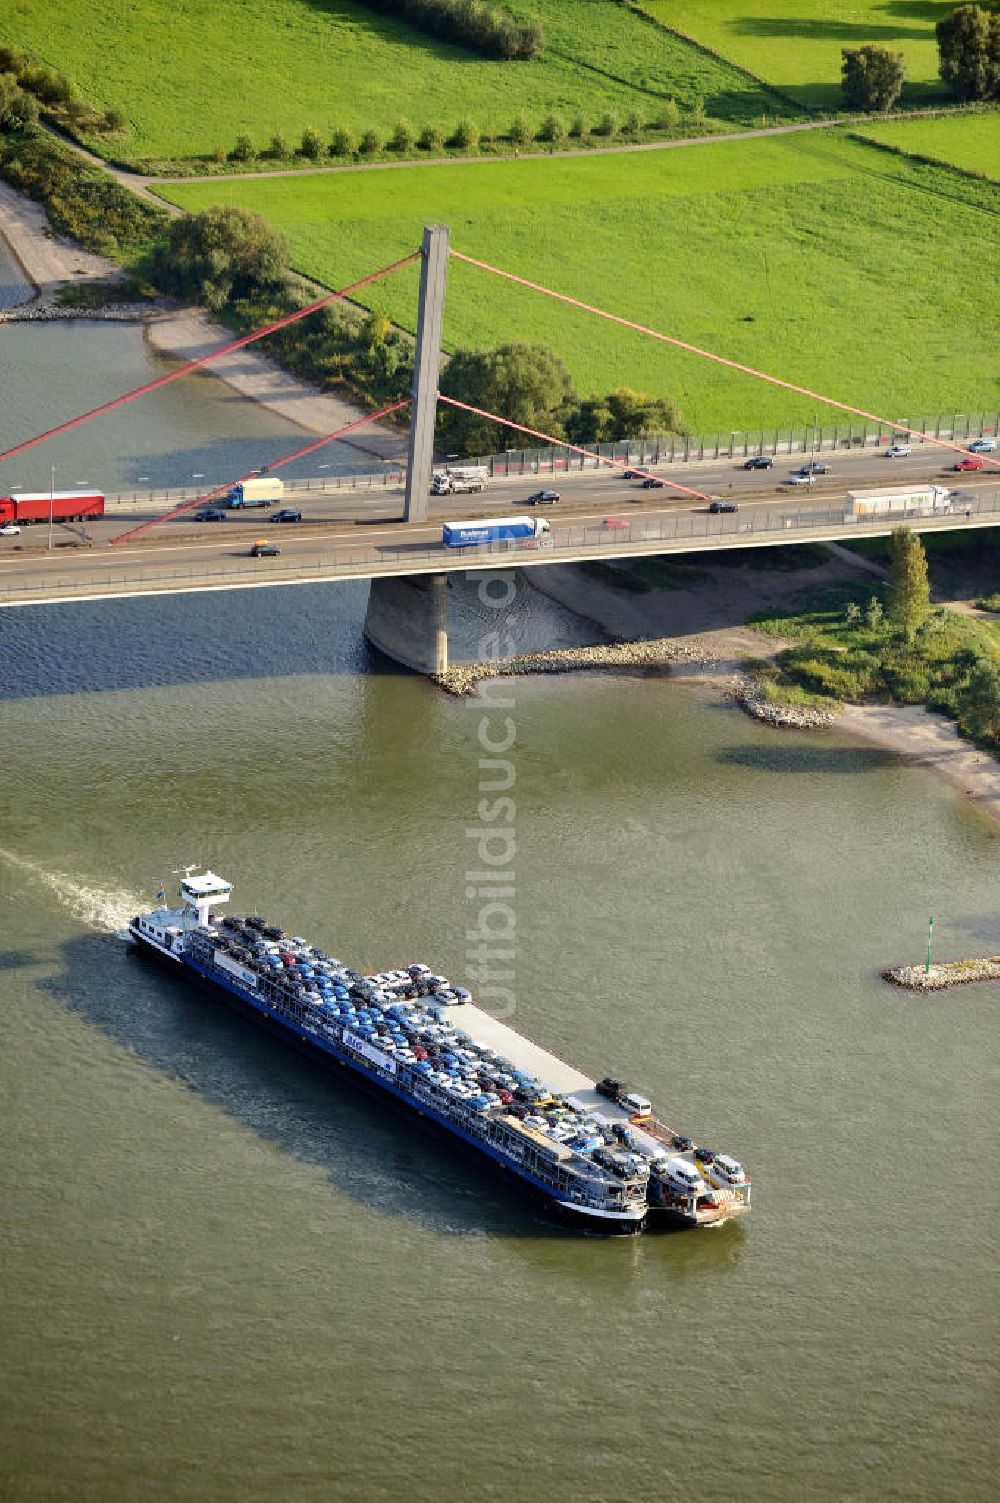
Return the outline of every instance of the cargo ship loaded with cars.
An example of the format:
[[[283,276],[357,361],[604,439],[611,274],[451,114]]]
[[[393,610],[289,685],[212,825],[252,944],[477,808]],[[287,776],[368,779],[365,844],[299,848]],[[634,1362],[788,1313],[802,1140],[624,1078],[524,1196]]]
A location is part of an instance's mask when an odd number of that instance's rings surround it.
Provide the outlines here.
[[[469,994],[422,964],[366,975],[258,917],[221,916],[217,910],[231,898],[231,884],[214,873],[187,868],[180,879],[179,907],[161,907],[132,918],[124,935],[141,950],[222,999],[318,1061],[466,1151],[542,1203],[548,1212],[582,1229],[620,1235],[658,1226],[715,1227],[750,1211],[750,1178],[732,1157],[698,1146],[657,1119],[647,1098],[611,1077],[595,1082],[475,1005]]]

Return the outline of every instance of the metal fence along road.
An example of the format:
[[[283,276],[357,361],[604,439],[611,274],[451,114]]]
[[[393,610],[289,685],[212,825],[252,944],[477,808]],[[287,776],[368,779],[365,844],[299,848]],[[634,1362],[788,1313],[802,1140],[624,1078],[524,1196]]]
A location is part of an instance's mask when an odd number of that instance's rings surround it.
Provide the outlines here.
[[[556,445],[530,450],[509,450],[502,454],[462,462],[488,466],[493,477],[526,474],[552,474],[608,467],[601,459],[642,467],[732,459],[738,461],[759,453],[766,455],[875,451],[905,437],[883,423],[859,421],[827,424],[817,421],[792,428],[763,429],[696,436],[658,436],[585,446],[591,451],[587,456]],[[983,437],[995,437],[1000,431],[1000,411],[974,414],[953,414],[897,419],[906,426],[937,438],[960,443]],[[906,440],[918,449],[925,441],[914,437]]]
[[[398,541],[377,545],[333,545],[323,558],[295,564],[291,559],[196,563],[169,571],[136,561],[131,555],[106,553],[107,568],[60,573],[23,583],[4,577],[0,586],[0,605],[30,603],[32,599],[84,598],[88,595],[270,586],[358,577],[371,577],[570,562],[643,556],[660,552],[702,552],[726,547],[774,545],[884,535],[903,522],[917,530],[947,530],[1000,524],[1000,489],[966,496],[950,512],[930,517],[916,513],[861,519],[848,515],[843,506],[802,510],[771,506],[752,512],[712,514],[707,511],[636,520],[614,531],[599,523],[565,527],[541,539],[483,545],[461,550]]]
[[[493,478],[610,470],[607,460],[642,468],[730,459],[737,461],[758,453],[769,455],[877,451],[900,436],[883,424],[861,422],[811,425],[687,437],[657,436],[587,446],[586,456],[558,445],[450,461],[455,464],[485,466]],[[289,496],[394,489],[405,483],[406,465],[386,463],[378,468],[331,467],[328,474],[284,480]],[[935,437],[959,443],[1000,434],[1000,411],[971,414],[944,414],[899,420]],[[205,491],[189,488],[120,491],[105,498],[107,506],[165,510],[198,499]],[[911,439],[914,448],[920,448],[921,440]]]

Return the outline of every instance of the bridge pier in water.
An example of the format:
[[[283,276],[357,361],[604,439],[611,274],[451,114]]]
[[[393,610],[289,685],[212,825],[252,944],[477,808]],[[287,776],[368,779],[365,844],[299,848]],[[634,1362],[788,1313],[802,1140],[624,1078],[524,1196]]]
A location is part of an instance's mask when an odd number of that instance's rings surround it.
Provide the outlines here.
[[[449,666],[447,604],[448,575],[441,573],[376,578],[371,581],[364,628],[365,636],[371,644],[393,660],[422,674],[433,676],[446,672]]]

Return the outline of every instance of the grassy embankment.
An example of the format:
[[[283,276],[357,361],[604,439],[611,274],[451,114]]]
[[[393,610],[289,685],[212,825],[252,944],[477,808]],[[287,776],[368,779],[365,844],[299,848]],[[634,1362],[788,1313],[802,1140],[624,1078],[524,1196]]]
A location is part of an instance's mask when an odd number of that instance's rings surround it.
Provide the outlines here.
[[[508,8],[521,20],[541,22],[547,42],[542,56],[527,62],[489,61],[466,49],[448,45],[350,0],[329,7],[307,0],[163,0],[78,0],[71,6],[53,6],[50,0],[23,0],[0,20],[0,38],[64,71],[95,106],[124,111],[128,128],[116,138],[95,137],[94,149],[129,163],[208,158],[217,147],[227,152],[244,132],[262,149],[276,133],[296,145],[306,127],[315,128],[327,144],[335,128],[389,135],[401,117],[418,129],[428,122],[448,136],[463,119],[488,135],[506,131],[519,115],[536,131],[553,111],[569,126],[578,115],[592,131],[609,111],[622,126],[633,113],[642,125],[652,121],[668,98],[686,112],[700,102],[708,116],[739,126],[796,115],[794,107],[725,61],[715,59],[612,0],[509,0]]]
[[[1000,181],[1000,110],[924,119],[892,121],[863,127],[863,136],[903,152],[953,166],[960,170]]]
[[[908,74],[899,109],[949,103],[949,97],[938,75],[938,57],[934,28],[937,18],[953,10],[958,2],[885,4],[885,0],[858,0],[847,8],[841,0],[786,0],[778,7],[773,0],[715,0],[708,6],[701,0],[640,0],[642,8],[677,30],[794,96],[809,108],[830,111],[842,109],[841,49],[874,43],[903,53]]]
[[[225,201],[256,210],[289,237],[297,269],[332,287],[344,284],[418,245],[425,222],[450,222],[457,248],[720,353],[895,418],[1000,405],[995,343],[983,313],[983,288],[1000,283],[1000,246],[995,231],[1000,196],[995,187],[828,132],[701,145],[660,153],[412,168],[372,176],[362,171],[319,177],[169,186],[163,191],[187,210]],[[445,347],[489,348],[508,340],[536,340],[559,352],[583,394],[624,386],[676,398],[690,432],[745,430],[811,421],[818,404],[630,333],[453,261],[446,304]],[[418,275],[407,271],[372,289],[369,304],[405,328],[413,328]]]
[[[870,577],[819,592],[799,610],[767,609],[750,618],[750,623],[766,634],[795,639],[794,645],[779,652],[773,662],[753,658],[745,664],[766,698],[778,703],[891,702],[901,704],[922,704],[955,720],[963,734],[972,736],[972,720],[966,693],[976,666],[984,661],[1000,662],[1000,624],[941,608],[932,609],[910,644],[892,629],[886,618],[887,586]],[[931,551],[932,572],[936,553],[969,552],[969,548],[996,552],[997,540],[988,532],[984,539],[935,537]],[[977,739],[996,754],[1000,749],[1000,737],[985,734]],[[885,540],[877,540],[863,550],[886,559]]]
[[[141,290],[141,273],[153,241],[166,229],[167,213],[119,185],[109,174],[82,161],[78,154],[35,126],[22,135],[0,135],[0,177],[43,204],[53,229],[88,249],[116,260],[134,274],[129,289],[133,294]],[[78,298],[68,295],[63,301],[83,305],[100,306],[107,300],[99,289],[91,287],[89,293],[77,288]],[[124,289],[119,284],[114,295],[121,296]]]

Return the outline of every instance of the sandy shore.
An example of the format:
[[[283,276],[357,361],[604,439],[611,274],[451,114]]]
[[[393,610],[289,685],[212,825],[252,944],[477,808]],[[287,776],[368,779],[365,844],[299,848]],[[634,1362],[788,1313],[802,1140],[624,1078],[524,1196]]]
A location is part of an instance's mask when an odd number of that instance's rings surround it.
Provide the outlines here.
[[[43,207],[4,182],[0,182],[0,233],[29,282],[36,289],[36,297],[48,299],[65,283],[101,279],[114,279],[121,276],[121,268],[106,258],[81,249],[71,241],[52,232]]]
[[[699,558],[700,582],[692,589],[655,589],[643,594],[627,593],[588,576],[574,566],[553,566],[532,576],[544,576],[544,593],[597,624],[608,634],[618,639],[667,638],[674,648],[670,677],[729,684],[743,656],[771,657],[788,643],[742,624],[747,616],[772,604],[794,609],[799,592],[858,577],[856,562],[846,550],[838,550],[826,566],[795,572],[757,569],[715,570]],[[831,727],[884,748],[940,774],[969,799],[978,810],[1000,826],[1000,763],[963,740],[952,722],[919,706],[847,705],[838,714]]]
[[[837,726],[936,771],[970,799],[981,812],[1000,824],[1000,765],[993,758],[962,740],[952,722],[919,706],[847,705],[836,721]]]
[[[214,362],[205,373],[217,376],[243,396],[265,406],[312,434],[329,434],[364,416],[361,408],[299,380],[251,348],[245,348]],[[180,360],[194,360],[232,339],[232,332],[212,322],[207,314],[197,309],[179,309],[155,314],[146,323],[146,339],[157,352]],[[399,462],[406,454],[406,433],[375,423],[340,441],[380,460]]]

